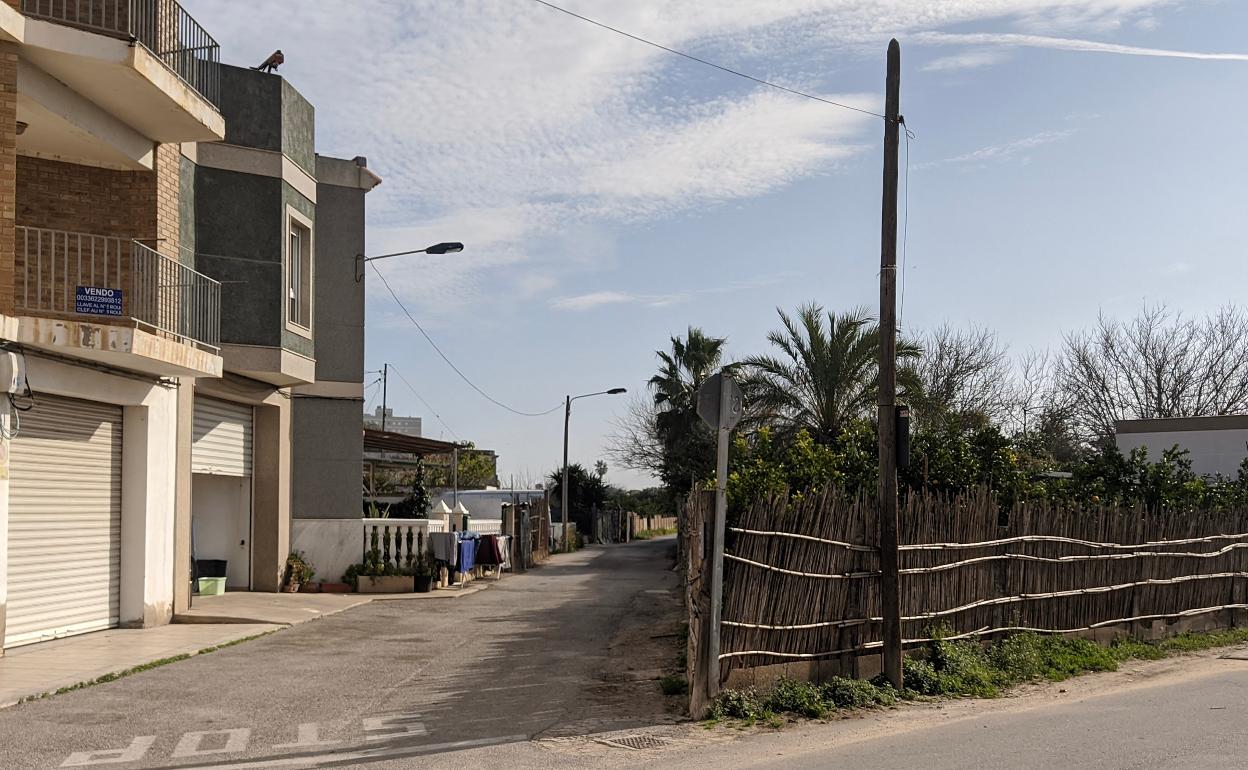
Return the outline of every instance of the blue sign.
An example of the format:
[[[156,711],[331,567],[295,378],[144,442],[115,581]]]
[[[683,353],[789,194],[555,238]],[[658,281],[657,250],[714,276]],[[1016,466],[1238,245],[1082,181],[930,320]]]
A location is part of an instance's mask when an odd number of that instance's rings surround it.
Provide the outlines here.
[[[123,315],[123,290],[100,287],[76,286],[75,313],[96,315],[119,316]]]

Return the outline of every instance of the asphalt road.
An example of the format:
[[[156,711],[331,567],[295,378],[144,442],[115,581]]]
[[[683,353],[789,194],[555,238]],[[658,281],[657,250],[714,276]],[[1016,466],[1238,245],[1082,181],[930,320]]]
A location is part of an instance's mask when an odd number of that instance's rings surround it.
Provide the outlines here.
[[[586,550],[559,558],[526,574],[507,577],[486,591],[455,600],[377,602],[278,632],[274,635],[104,684],[0,711],[0,769],[103,765],[122,768],[231,766],[244,767],[356,766],[389,757],[412,757],[478,746],[494,746],[675,721],[654,680],[675,660],[679,599],[669,557],[675,541],[668,539]]]

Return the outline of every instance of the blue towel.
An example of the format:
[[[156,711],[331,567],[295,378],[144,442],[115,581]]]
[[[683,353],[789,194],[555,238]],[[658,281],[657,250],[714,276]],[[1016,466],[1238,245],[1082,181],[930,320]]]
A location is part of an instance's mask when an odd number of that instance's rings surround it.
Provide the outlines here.
[[[471,538],[460,541],[458,572],[466,573],[470,571],[474,568],[476,545],[475,538]]]

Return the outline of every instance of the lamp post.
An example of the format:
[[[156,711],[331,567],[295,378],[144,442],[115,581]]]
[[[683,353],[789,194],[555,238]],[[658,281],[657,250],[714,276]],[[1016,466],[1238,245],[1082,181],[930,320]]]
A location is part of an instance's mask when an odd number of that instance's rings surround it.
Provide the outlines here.
[[[465,244],[458,242],[442,242],[422,249],[411,250],[368,257],[363,254],[357,254],[355,258],[355,282],[360,283],[363,279],[365,263],[376,260],[421,253],[437,255],[462,252]]]
[[[566,553],[568,548],[568,534],[567,530],[568,518],[568,497],[569,483],[568,460],[568,448],[569,426],[572,401],[583,398],[602,395],[616,395],[628,392],[622,387],[599,392],[566,397],[565,406],[565,420],[563,444],[563,467],[561,487],[561,515],[562,525],[560,550]]]

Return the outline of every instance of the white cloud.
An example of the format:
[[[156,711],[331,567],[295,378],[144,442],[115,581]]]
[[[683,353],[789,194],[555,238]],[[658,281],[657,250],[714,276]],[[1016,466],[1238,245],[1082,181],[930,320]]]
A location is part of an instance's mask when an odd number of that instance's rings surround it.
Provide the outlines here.
[[[719,295],[752,290],[778,283],[796,275],[791,271],[781,271],[715,287],[704,287],[675,292],[650,294],[608,290],[601,290],[578,295],[556,298],[549,303],[555,309],[573,311],[585,311],[611,305],[629,304],[651,307],[662,307],[685,302],[701,296]]]
[[[956,33],[926,32],[915,36],[917,42],[929,44],[955,44],[959,45],[978,44],[1017,47],[1032,47],[1081,52],[1105,53],[1136,56],[1229,61],[1248,61],[1248,53],[1213,53],[1132,46],[1091,40],[1011,33]]]
[[[356,0],[346,3],[270,0],[241,8],[237,0],[184,0],[190,11],[222,44],[225,61],[251,66],[280,46],[287,56],[281,72],[317,106],[318,149],[329,154],[367,156],[386,182],[369,196],[370,251],[397,250],[449,238],[469,245],[463,255],[384,266],[400,294],[430,305],[478,291],[488,280],[514,282],[537,271],[548,279],[525,290],[541,294],[596,257],[609,262],[614,246],[602,231],[619,223],[667,216],[773,192],[800,179],[834,170],[838,162],[879,139],[870,118],[744,82],[523,0],[438,1]],[[846,0],[708,0],[695,4],[640,0],[628,3],[569,0],[570,7],[614,26],[796,88],[878,110],[878,97],[839,94],[847,85],[823,76],[827,56],[879,58],[886,38],[973,23],[1002,23],[1026,30],[1106,30],[1143,20],[1173,0]],[[988,66],[989,53],[971,52],[928,67]],[[951,43],[956,39],[927,37],[924,42]],[[982,46],[988,39],[958,40]],[[1010,45],[1029,44],[1019,35]]]
[[[990,163],[999,163],[1015,159],[1025,163],[1030,161],[1026,151],[1064,140],[1075,133],[1076,129],[1064,129],[1039,132],[1010,142],[985,146],[960,155],[932,162],[916,165],[914,169],[919,170],[947,165],[984,165]]]
[[[981,50],[979,51],[969,51],[935,59],[923,65],[920,70],[930,72],[937,72],[956,71],[980,68],[997,64],[1008,58],[1002,51]]]

